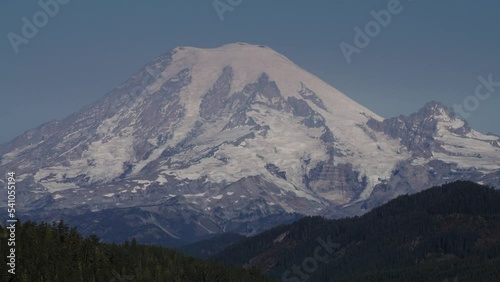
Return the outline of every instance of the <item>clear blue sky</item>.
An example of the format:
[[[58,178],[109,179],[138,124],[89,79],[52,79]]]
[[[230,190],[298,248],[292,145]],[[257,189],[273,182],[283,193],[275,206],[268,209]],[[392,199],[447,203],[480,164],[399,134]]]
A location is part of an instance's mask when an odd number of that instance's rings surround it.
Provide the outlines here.
[[[432,1],[428,0],[401,0],[402,11],[392,16],[391,22],[358,54],[354,54],[349,65],[339,47],[341,42],[354,44],[355,26],[362,28],[374,18],[369,12],[385,9],[390,1],[362,1],[244,0],[230,12],[226,12],[222,22],[213,6],[213,0],[128,1],[122,0],[71,0],[68,4],[60,5],[59,10],[27,43],[19,45],[19,54],[15,53],[8,37],[10,31],[22,36],[23,16],[33,22],[33,15],[42,10],[37,1],[3,1],[0,5],[0,88],[1,105],[0,118],[0,143],[7,142],[17,135],[44,122],[63,117],[98,99],[122,82],[155,57],[177,46],[214,47],[237,41],[266,45],[280,52],[302,67],[318,76],[360,103],[385,117],[412,113],[431,100],[437,100],[449,105],[462,104],[466,97],[473,95],[478,83],[477,77],[492,74],[495,81],[500,81],[500,2],[496,0],[473,1],[457,0]],[[480,102],[476,110],[471,112],[468,121],[479,131],[500,134],[499,114],[500,92],[499,86],[490,97]]]

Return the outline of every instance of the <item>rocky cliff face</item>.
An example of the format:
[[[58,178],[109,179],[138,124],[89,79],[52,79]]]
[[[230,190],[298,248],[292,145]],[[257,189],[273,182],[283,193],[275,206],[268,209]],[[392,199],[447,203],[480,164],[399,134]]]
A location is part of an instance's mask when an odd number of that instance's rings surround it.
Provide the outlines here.
[[[106,240],[116,240],[135,236],[143,241],[174,245],[224,231],[252,234],[280,223],[291,221],[302,215],[326,215],[332,217],[360,214],[402,193],[412,193],[433,185],[458,179],[466,179],[500,187],[500,137],[476,132],[443,105],[432,101],[416,114],[384,119],[354,101],[267,47],[236,43],[213,49],[179,47],[158,58],[101,100],[62,120],[50,122],[27,132],[0,148],[0,172],[15,170],[18,177],[18,208],[26,216],[41,220],[55,220],[61,217],[78,224],[87,233],[95,232]]]

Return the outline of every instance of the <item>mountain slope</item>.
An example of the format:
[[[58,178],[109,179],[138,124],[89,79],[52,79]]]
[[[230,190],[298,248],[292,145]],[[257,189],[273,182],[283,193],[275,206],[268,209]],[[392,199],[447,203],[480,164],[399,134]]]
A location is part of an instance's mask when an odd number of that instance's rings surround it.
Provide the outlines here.
[[[146,242],[178,244],[219,233],[234,232],[250,235],[278,224],[290,222],[304,215],[324,215],[333,218],[363,213],[401,194],[418,192],[426,187],[464,178],[500,188],[500,154],[499,137],[481,134],[471,129],[442,104],[431,102],[413,116],[384,119],[362,106],[268,47],[237,43],[213,49],[179,47],[153,61],[124,83],[95,103],[64,119],[47,123],[27,132],[0,148],[0,173],[15,170],[18,177],[18,206],[24,215],[35,220],[62,219],[83,225],[86,232],[99,234],[104,240],[115,240],[118,232],[126,237],[139,236]],[[121,230],[109,230],[105,218],[109,215],[115,219]]]
[[[436,187],[411,196],[402,196],[360,217],[335,220],[329,220],[318,217],[308,217],[290,225],[281,226],[231,245],[215,257],[218,261],[249,267],[257,267],[271,275],[282,278],[286,281],[297,281],[302,274],[308,277],[310,281],[423,281],[442,281],[446,278],[459,277],[459,281],[497,281],[500,276],[500,192],[471,182],[455,182],[440,187]],[[328,257],[322,261],[315,258]]]
[[[186,255],[187,255],[203,259],[207,259],[219,253],[226,248],[232,244],[242,240],[247,237],[234,233],[226,233],[215,236],[216,237],[205,240],[200,241],[192,244],[182,246],[176,249],[178,251]]]

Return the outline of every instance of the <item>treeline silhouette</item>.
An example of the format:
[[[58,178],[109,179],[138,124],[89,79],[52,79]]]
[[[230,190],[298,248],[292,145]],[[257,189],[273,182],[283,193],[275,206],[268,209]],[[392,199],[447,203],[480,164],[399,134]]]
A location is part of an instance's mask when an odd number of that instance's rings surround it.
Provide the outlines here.
[[[454,182],[413,195],[400,197],[360,217],[331,220],[320,217],[306,217],[292,224],[279,226],[253,237],[248,238],[233,234],[228,234],[181,248],[184,252],[202,257],[217,253],[210,261],[189,257],[164,247],[141,245],[134,240],[120,244],[103,244],[97,236],[84,237],[63,222],[49,224],[29,222],[18,223],[16,230],[16,276],[7,275],[7,262],[8,248],[5,236],[0,236],[0,281],[185,281],[189,282],[206,281],[276,281],[292,282],[303,281],[319,282],[334,281],[344,282],[393,281],[415,282],[472,281],[500,282],[500,191],[470,182]],[[317,248],[323,248],[322,255],[327,254],[319,240],[336,243],[335,251],[321,261],[313,259]],[[6,228],[0,226],[0,235],[7,234]]]
[[[452,281],[456,278],[460,281],[500,281],[500,191],[470,182],[455,182],[438,187],[435,187],[414,195],[400,197],[360,217],[333,220],[329,220],[319,217],[306,217],[292,224],[277,227],[254,237],[245,239],[230,246],[213,258],[227,264],[254,266],[279,279],[285,277],[284,281],[300,281],[305,277],[309,281],[440,281]],[[319,246],[318,237],[327,242],[328,236],[332,242],[341,246],[325,262],[316,261],[316,268],[312,259],[314,250]],[[292,269],[294,265],[300,267],[300,274]]]
[[[256,271],[224,266],[219,264],[185,256],[177,252],[163,247],[142,245],[137,244],[135,240],[121,244],[108,244],[100,243],[98,237],[92,236],[85,238],[80,235],[75,228],[71,228],[62,222],[49,224],[45,223],[27,222],[16,224],[16,268],[15,275],[8,274],[7,267],[8,246],[5,236],[1,236],[0,243],[0,281],[21,281],[25,282],[48,281],[53,282],[106,281],[166,281],[170,282],[183,281],[246,281],[250,282],[259,281],[272,281]],[[6,234],[6,226],[0,226],[0,234]]]

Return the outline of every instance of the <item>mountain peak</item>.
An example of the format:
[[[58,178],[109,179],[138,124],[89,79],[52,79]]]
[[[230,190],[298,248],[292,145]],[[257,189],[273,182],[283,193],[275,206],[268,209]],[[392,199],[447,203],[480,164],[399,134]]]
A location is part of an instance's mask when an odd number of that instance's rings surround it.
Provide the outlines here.
[[[277,60],[288,63],[293,64],[290,60],[278,52],[267,46],[263,45],[258,45],[240,42],[235,42],[237,43],[232,43],[213,48],[201,48],[189,46],[182,46],[174,48],[174,53],[180,52],[183,56],[190,56],[194,55],[199,56],[210,56],[210,55],[219,57],[220,55],[226,56],[233,60],[238,57],[242,57],[246,58],[253,57],[254,60],[265,60],[270,59]],[[224,62],[228,60],[222,60],[219,62]],[[252,63],[251,61],[246,63]]]
[[[250,83],[258,82],[264,73],[269,79],[279,90],[279,95],[286,99],[290,97],[302,99],[300,92],[310,92],[321,101],[325,102],[328,100],[337,107],[332,110],[344,116],[361,113],[379,120],[383,119],[373,112],[354,101],[336,89],[324,82],[314,75],[299,67],[286,57],[272,49],[262,45],[255,45],[239,42],[221,46],[216,48],[206,49],[191,47],[177,47],[172,53],[170,63],[164,77],[171,76],[188,69],[194,82],[195,91],[186,91],[192,96],[189,100],[196,105],[201,101],[201,96],[213,86],[212,82],[217,81],[224,73],[231,77],[228,90],[230,95],[241,92]]]
[[[441,120],[445,120],[447,121],[456,119],[456,114],[448,107],[442,103],[438,101],[430,101],[425,104],[419,111],[422,115],[423,116],[430,117],[434,119]]]
[[[249,73],[254,73],[271,72],[274,70],[282,72],[286,69],[289,71],[301,69],[290,60],[278,52],[264,45],[256,45],[238,42],[224,45],[214,48],[179,47],[175,48],[173,58],[174,62],[184,63],[189,67],[193,66],[198,67],[209,68],[215,71],[216,68],[220,69],[222,67],[231,66],[235,69]]]
[[[45,209],[47,219],[60,209],[75,210],[75,214],[102,211],[103,218],[110,218],[105,211],[109,210],[121,215],[123,207],[143,218],[142,223],[158,226],[156,236],[183,237],[178,232],[205,234],[226,231],[250,233],[264,229],[272,222],[282,222],[295,214],[317,215],[330,212],[356,214],[364,210],[357,205],[370,198],[380,202],[405,189],[412,191],[448,179],[463,178],[494,182],[498,170],[499,148],[495,137],[460,131],[463,126],[444,105],[436,102],[428,103],[418,114],[385,120],[270,48],[242,43],[234,43],[211,49],[179,47],[158,58],[99,101],[60,121],[50,123],[26,133],[0,150],[0,173],[7,173],[13,166],[18,168],[20,191],[26,194],[18,205],[34,212]],[[438,158],[451,165],[431,169],[431,158]],[[169,222],[186,222],[186,227],[173,228],[163,221],[170,215]],[[458,175],[452,168],[458,164],[471,170]],[[380,185],[393,185],[380,197]],[[140,210],[145,205],[163,207]],[[198,216],[184,217],[184,211]],[[418,157],[417,165],[411,162]]]
[[[230,43],[222,45],[217,47],[211,48],[202,48],[191,46],[179,46],[173,49],[176,50],[194,49],[203,50],[215,50],[222,51],[237,50],[237,51],[253,49],[261,49],[276,52],[274,50],[267,46],[258,44],[253,44],[242,42],[233,42],[235,43]]]

